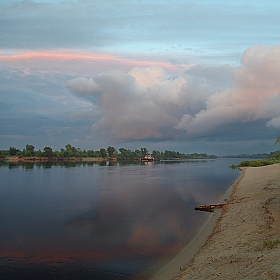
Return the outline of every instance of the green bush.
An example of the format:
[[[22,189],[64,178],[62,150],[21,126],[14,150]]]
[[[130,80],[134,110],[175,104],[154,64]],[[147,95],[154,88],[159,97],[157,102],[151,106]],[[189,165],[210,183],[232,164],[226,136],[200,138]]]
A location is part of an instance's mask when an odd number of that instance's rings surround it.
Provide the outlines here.
[[[238,167],[258,167],[270,165],[277,163],[280,163],[280,157],[274,157],[265,159],[249,161],[244,161],[239,164]]]
[[[280,152],[275,153],[272,157],[274,159],[279,159],[280,161]]]

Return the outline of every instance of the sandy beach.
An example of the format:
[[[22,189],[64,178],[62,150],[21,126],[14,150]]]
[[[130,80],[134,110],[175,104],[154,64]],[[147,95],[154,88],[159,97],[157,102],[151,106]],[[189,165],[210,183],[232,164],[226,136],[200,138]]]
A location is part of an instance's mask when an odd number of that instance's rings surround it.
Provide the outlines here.
[[[176,280],[197,279],[280,279],[280,242],[280,220],[280,164],[270,165],[270,166],[250,168],[244,168],[241,176],[229,191],[228,199],[224,197],[222,203],[228,203],[223,208],[221,212],[217,209],[204,227],[189,246],[184,249],[171,263],[156,275],[154,279],[172,279]]]

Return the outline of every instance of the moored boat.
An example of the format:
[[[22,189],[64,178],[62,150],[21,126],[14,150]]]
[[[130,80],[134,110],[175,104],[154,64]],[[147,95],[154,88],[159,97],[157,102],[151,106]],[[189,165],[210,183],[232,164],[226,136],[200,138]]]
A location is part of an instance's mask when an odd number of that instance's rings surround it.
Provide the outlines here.
[[[154,157],[153,157],[150,155],[145,155],[142,159],[141,157],[141,161],[146,162],[151,162],[155,160]]]

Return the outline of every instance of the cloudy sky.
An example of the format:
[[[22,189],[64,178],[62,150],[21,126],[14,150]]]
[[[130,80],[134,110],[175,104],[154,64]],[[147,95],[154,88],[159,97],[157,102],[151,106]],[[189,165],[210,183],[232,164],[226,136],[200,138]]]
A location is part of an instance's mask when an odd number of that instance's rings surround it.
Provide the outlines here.
[[[27,144],[33,144],[36,150],[49,146],[58,150],[68,144],[84,149],[98,150],[102,147],[137,149],[145,147],[149,150],[174,150],[186,153],[205,152],[218,155],[266,152],[278,150],[274,143],[280,131],[280,0],[247,1],[203,0],[67,0],[28,0],[24,1],[0,0],[0,149],[8,149],[11,145],[21,149]]]

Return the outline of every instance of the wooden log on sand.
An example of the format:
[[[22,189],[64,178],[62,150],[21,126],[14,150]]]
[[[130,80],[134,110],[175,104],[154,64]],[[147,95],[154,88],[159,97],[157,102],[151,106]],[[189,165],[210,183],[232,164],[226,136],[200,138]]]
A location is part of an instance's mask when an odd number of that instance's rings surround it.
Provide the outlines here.
[[[208,205],[200,205],[194,208],[196,209],[193,210],[196,210],[208,212],[214,212],[212,211],[216,208],[221,208],[226,204],[212,204]]]

